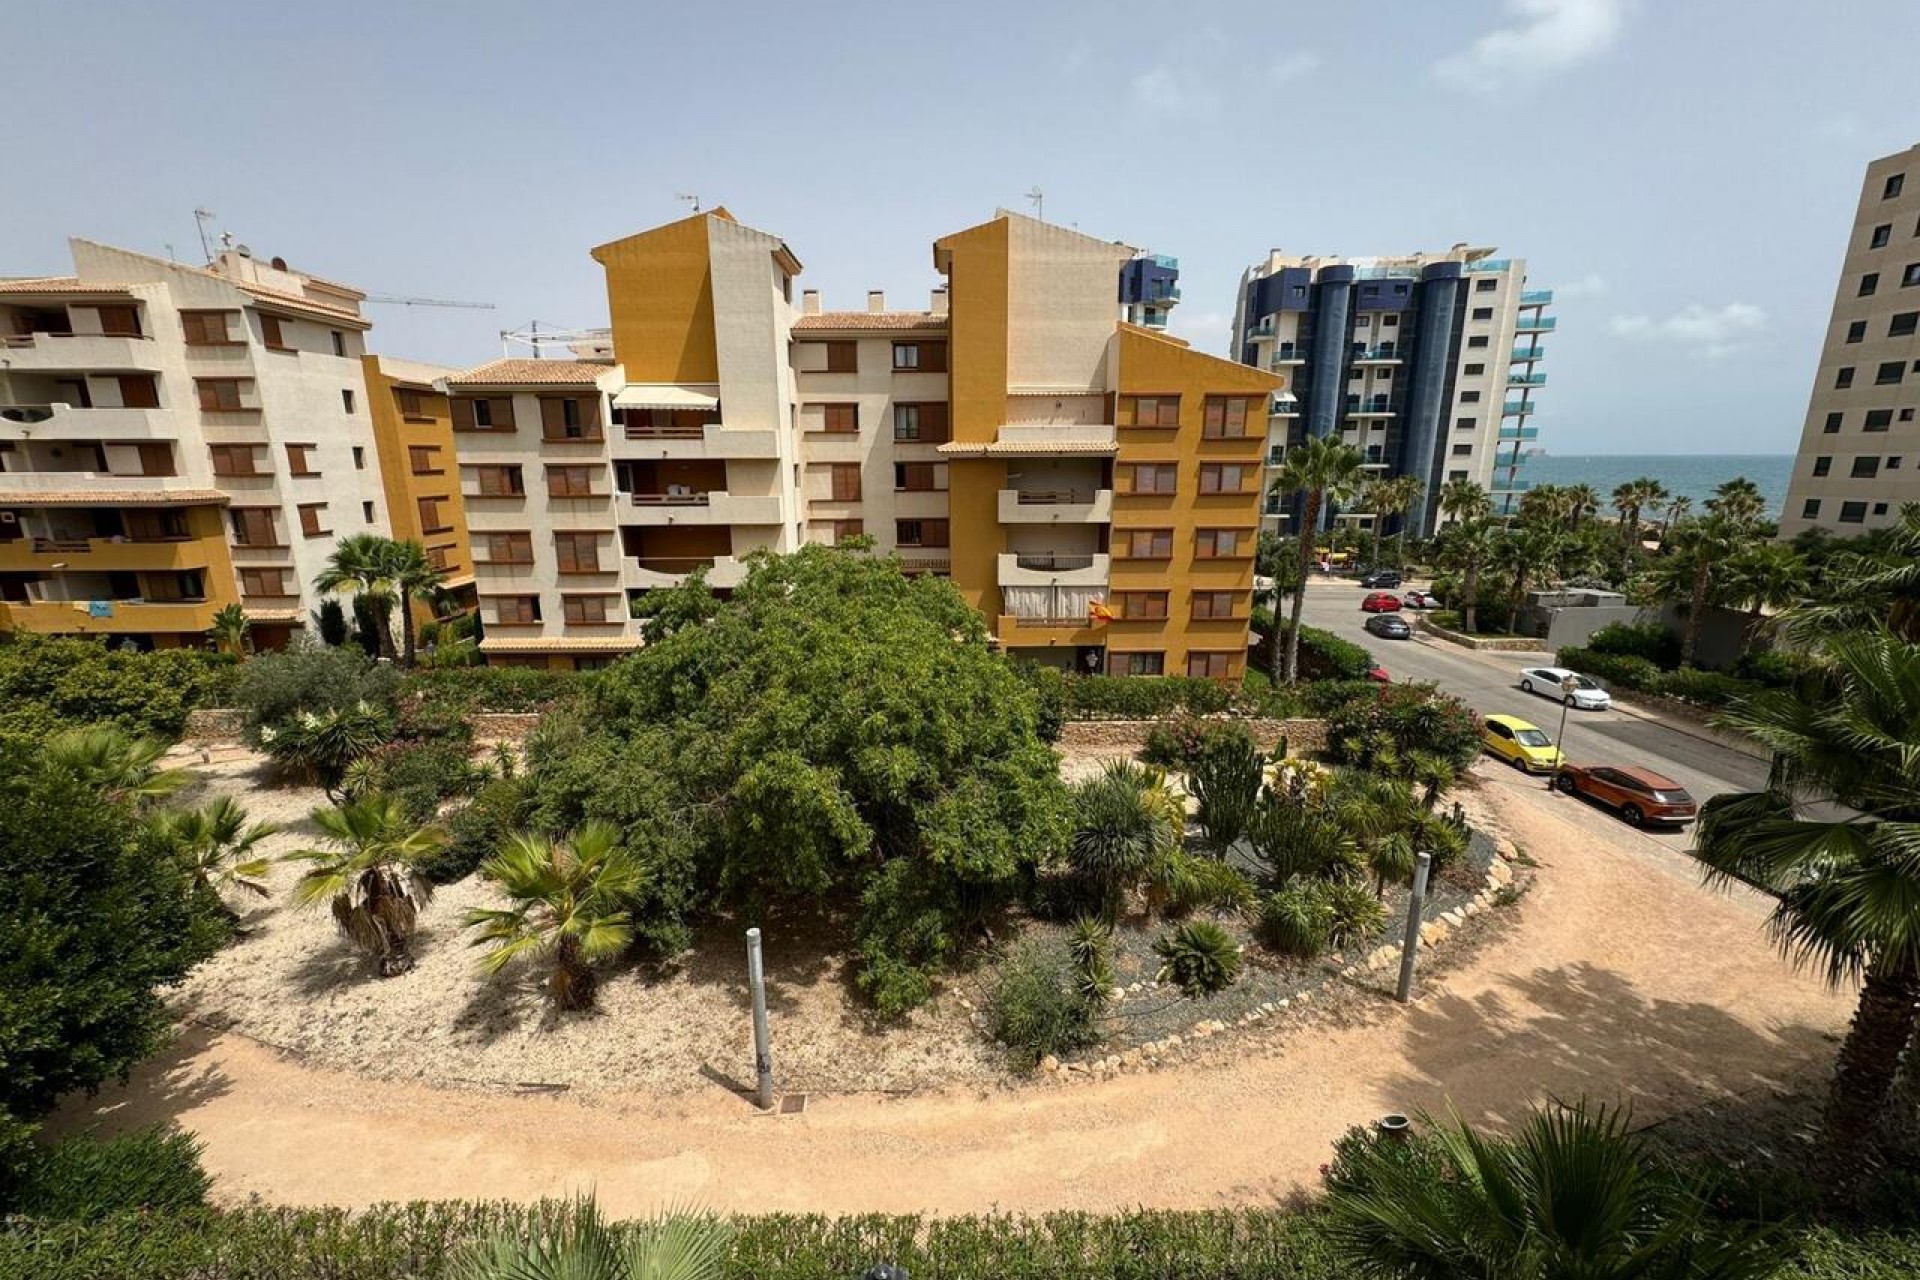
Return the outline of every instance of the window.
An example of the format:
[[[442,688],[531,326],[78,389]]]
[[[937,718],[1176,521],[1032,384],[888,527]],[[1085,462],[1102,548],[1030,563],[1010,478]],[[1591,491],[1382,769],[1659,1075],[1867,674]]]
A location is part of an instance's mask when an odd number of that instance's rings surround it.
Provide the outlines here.
[[[448,531],[452,526],[441,513],[440,505],[445,499],[434,497],[423,497],[416,500],[420,527],[423,534],[430,534]]]
[[[1136,463],[1131,465],[1131,486],[1127,492],[1135,494],[1148,494],[1161,495],[1172,494],[1177,491],[1178,466],[1173,463]]]
[[[824,406],[823,429],[831,433],[856,434],[859,430],[858,403],[832,403]]]
[[[230,328],[230,313],[219,311],[183,311],[181,315],[185,344],[192,347],[233,345]]]
[[[297,508],[303,535],[310,538],[327,535],[331,531],[325,527],[323,518],[327,503],[300,503]]]
[[[1890,242],[1891,224],[1880,224],[1872,229],[1869,247],[1873,249],[1884,247]]]
[[[1470,363],[1464,366],[1463,371],[1463,376],[1476,376],[1483,375],[1485,371],[1485,363]]]
[[[1133,529],[1117,531],[1122,537],[1121,557],[1139,559],[1169,559],[1172,554],[1172,529]]]
[[[1242,594],[1231,591],[1195,591],[1191,597],[1191,616],[1196,619],[1231,619],[1242,615],[1238,605]]]
[[[601,568],[599,560],[599,534],[595,532],[559,532],[554,535],[558,571],[562,573],[585,573],[598,572]]]
[[[1836,434],[1842,429],[1844,414],[1840,412],[1831,412],[1826,415],[1823,431],[1826,434]]]
[[[165,443],[142,443],[135,444],[140,466],[139,474],[147,476],[172,476],[176,474],[172,445]]]
[[[864,535],[864,522],[860,519],[830,521],[830,540],[833,545],[837,545],[847,539]]]
[[[896,520],[895,541],[898,546],[923,548],[946,547],[950,545],[949,521],[944,519]]]
[[[1470,336],[1467,341],[1467,347],[1470,349],[1481,349],[1489,347],[1490,339],[1485,335]]]
[[[1815,457],[1811,473],[1814,478],[1825,477],[1830,473],[1832,457],[1824,455]]]
[[[1234,558],[1252,555],[1254,536],[1252,530],[1224,529],[1202,529],[1195,532],[1195,555],[1197,559]]]
[[[351,415],[356,412],[355,393],[351,388],[342,388],[341,393],[341,400],[344,413]]]
[[[288,475],[293,476],[315,476],[321,474],[313,464],[311,455],[316,446],[312,444],[302,444],[290,443],[284,446],[288,463]],[[420,468],[415,467],[417,474]]]
[[[1880,385],[1899,384],[1905,375],[1905,361],[1900,361],[1881,362],[1876,369],[1875,384]]]
[[[366,465],[365,450],[363,446],[353,446],[351,451],[354,467],[358,470],[364,470]]]
[[[330,335],[333,352],[336,357],[344,357],[348,354],[344,334],[340,331],[330,331]]]
[[[1866,321],[1855,321],[1850,324],[1844,341],[1849,344],[1858,343],[1864,340],[1866,333],[1867,325]]]
[[[363,522],[370,525],[374,523],[376,518],[375,504],[372,500],[362,501]]]
[[[1208,396],[1205,401],[1203,428],[1203,437],[1213,439],[1237,439],[1246,438],[1249,401],[1242,397]]]
[[[235,545],[250,547],[275,547],[280,545],[274,519],[274,509],[262,507],[230,508],[229,515]]]
[[[197,378],[195,383],[199,406],[203,412],[234,412],[243,410],[241,395],[242,379],[215,379]]]
[[[1476,428],[1477,424],[1477,419],[1473,417],[1460,417],[1456,419],[1455,426],[1455,430],[1472,430]]]
[[[1914,418],[1914,409],[1910,407],[1899,409],[1898,420],[1901,422],[1911,422]]]
[[[1886,470],[1896,470],[1900,469],[1904,457],[1900,455],[1893,455],[1886,457],[1884,465]]]
[[[1120,426],[1175,428],[1179,425],[1179,396],[1122,396],[1119,403]]]
[[[495,624],[503,625],[531,625],[541,622],[540,600],[537,595],[490,596],[493,607]]]
[[[1452,456],[1459,457],[1471,455],[1473,447],[1471,443],[1456,443],[1452,445],[1451,452]]]
[[[1904,183],[1904,174],[1896,174],[1888,177],[1884,183],[1882,199],[1891,199],[1896,198],[1901,194]]]
[[[524,495],[523,469],[519,464],[506,465],[486,465],[474,467],[473,471],[477,486],[477,497],[519,497]]]
[[[284,597],[288,595],[285,584],[285,570],[268,568],[241,568],[237,570],[242,595],[246,597]]]
[[[892,358],[893,368],[898,371],[920,371],[941,372],[946,370],[946,344],[937,342],[919,343],[894,342],[892,346]]]
[[[294,350],[285,340],[280,319],[276,316],[261,314],[260,320],[264,345],[269,349],[281,351],[289,351]]]
[[[1463,403],[1478,403],[1481,399],[1481,394],[1478,390],[1462,391],[1460,398]]]
[[[1476,321],[1487,321],[1492,319],[1493,315],[1493,310],[1489,307],[1477,307],[1472,310],[1471,318]]]
[[[446,572],[454,571],[456,567],[456,561],[451,554],[452,548],[444,545],[426,547],[426,556],[430,565],[436,569]]]
[[[1877,477],[1879,473],[1879,458],[1875,456],[1854,457],[1851,464],[1850,477],[1856,479]]]
[[[1130,591],[1117,591],[1112,598],[1118,617],[1128,620],[1154,620],[1165,619],[1168,615],[1169,592],[1165,591]]]
[[[938,488],[936,466],[931,463],[895,463],[894,468],[894,488],[896,492],[932,492]]]
[[[214,445],[209,448],[213,474],[226,477],[255,476],[265,474],[257,465],[254,447],[249,445]]]
[[[1205,494],[1239,494],[1247,491],[1246,479],[1252,467],[1240,464],[1223,464],[1207,463],[1200,466],[1200,493]]]
[[[1863,297],[1870,296],[1876,292],[1879,277],[1878,273],[1866,273],[1861,278],[1857,290],[1857,296]]]
[[[917,404],[895,404],[894,409],[894,437],[897,442],[944,443],[950,439],[948,407],[943,401]]]
[[[1897,313],[1889,319],[1888,337],[1913,336],[1920,327],[1920,311]]]
[[[1849,389],[1853,384],[1855,371],[1854,367],[1848,366],[1837,369],[1835,384],[1835,389]]]
[[[1886,515],[1888,511],[1888,502],[1880,501],[1882,502],[1875,502],[1872,507],[1872,514],[1877,517]]]
[[[1187,674],[1190,678],[1225,679],[1231,675],[1231,663],[1234,656],[1231,652],[1191,651],[1187,658]]]
[[[1491,292],[1496,290],[1498,286],[1497,278],[1488,277],[1476,279],[1475,288],[1477,292]]]
[[[830,498],[834,501],[859,501],[862,495],[860,465],[853,463],[829,464]]]
[[[486,399],[456,398],[451,400],[453,426],[456,431],[514,431],[515,423],[512,399],[507,396]]]
[[[1884,432],[1890,429],[1892,418],[1892,409],[1880,409],[1867,411],[1862,429],[1867,433]]]
[[[572,465],[568,466],[550,466],[546,469],[547,491],[549,498],[581,498],[594,496],[593,486],[594,476],[600,472],[600,467],[587,465]]]
[[[1465,480],[1469,478],[1469,473],[1465,470],[1449,470],[1447,477],[1450,480]]]
[[[102,305],[95,308],[99,317],[102,334],[108,336],[142,337],[138,308],[131,305]]]
[[[609,621],[607,614],[608,597],[604,595],[566,595],[562,598],[564,622],[571,624],[597,624]]]
[[[1863,523],[1867,508],[1867,503],[1863,501],[1843,501],[1838,519],[1840,523]]]
[[[1809,498],[1803,502],[1802,519],[1815,519],[1820,515],[1821,500],[1816,498]]]
[[[825,342],[826,352],[826,372],[858,372],[858,344],[854,340]]]
[[[1137,651],[1112,655],[1115,673],[1124,676],[1147,676],[1156,677],[1165,674],[1164,653],[1159,651]]]
[[[403,418],[409,420],[430,420],[420,391],[412,388],[396,388],[395,393],[398,410]]]
[[[541,397],[540,402],[543,440],[558,442],[590,442],[602,439],[598,397]]]
[[[436,447],[415,445],[408,448],[410,472],[415,475],[433,475],[441,473],[438,456],[439,451]]]
[[[1901,287],[1911,287],[1920,284],[1920,263],[1908,263],[1903,269],[1901,281]]]
[[[479,533],[475,538],[476,552],[485,551],[484,556],[476,556],[478,562],[499,565],[531,565],[533,561],[531,534],[525,531]]]

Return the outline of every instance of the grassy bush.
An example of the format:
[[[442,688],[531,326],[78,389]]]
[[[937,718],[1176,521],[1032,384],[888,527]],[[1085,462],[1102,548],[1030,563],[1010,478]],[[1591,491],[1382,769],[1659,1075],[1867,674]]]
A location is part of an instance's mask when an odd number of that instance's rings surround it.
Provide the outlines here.
[[[1155,941],[1153,949],[1163,962],[1158,977],[1161,982],[1171,982],[1189,997],[1209,997],[1224,990],[1236,980],[1241,966],[1241,947],[1223,927],[1210,921],[1190,921],[1176,926]]]
[[[1333,924],[1332,911],[1317,882],[1295,879],[1269,895],[1260,903],[1259,936],[1265,944],[1284,954],[1311,959],[1325,951],[1330,943]]]
[[[470,759],[465,745],[454,741],[396,742],[372,756],[378,788],[398,800],[412,823],[421,824],[434,821],[447,801],[474,794],[487,775]]]
[[[1756,650],[1745,653],[1735,666],[1733,675],[1769,687],[1780,688],[1793,686],[1817,666],[1808,654],[1779,650]]]
[[[189,710],[227,703],[237,667],[232,658],[197,650],[177,649],[143,653],[111,649],[100,641],[15,634],[0,637],[0,734],[38,740],[60,729],[93,723],[108,723],[136,735],[171,740],[180,736]]]
[[[465,717],[477,713],[517,713],[541,711],[556,703],[586,692],[599,673],[568,672],[527,668],[482,666],[416,671],[406,676],[397,690],[404,706],[421,708],[441,716]]]
[[[1328,924],[1328,942],[1335,946],[1346,946],[1365,942],[1380,933],[1386,927],[1387,915],[1385,907],[1364,884],[1354,881],[1332,881],[1315,886],[1326,908]]]
[[[1330,632],[1303,625],[1300,634],[1299,673],[1301,680],[1349,680],[1363,678],[1376,662],[1368,650]],[[1272,637],[1277,635],[1283,644],[1289,631],[1289,624],[1283,620],[1276,625],[1269,611],[1262,607],[1255,607],[1249,626],[1262,637],[1250,654],[1250,664],[1262,672],[1273,671]]]
[[[345,710],[364,703],[390,718],[400,677],[391,666],[378,664],[355,648],[331,648],[297,637],[293,644],[282,652],[257,655],[242,665],[233,680],[233,702],[247,713],[249,733],[257,740],[260,728],[280,725],[301,712],[322,713]]]
[[[1557,652],[1559,664],[1605,681],[1613,688],[1652,693],[1708,708],[1716,708],[1766,687],[1759,682],[1721,673],[1688,668],[1663,671],[1650,660],[1639,656],[1603,653],[1570,646]],[[1763,668],[1777,675],[1792,669],[1789,664]]]
[[[1722,673],[1683,668],[1661,674],[1656,689],[1661,695],[1708,708],[1723,707],[1738,698],[1759,691],[1762,685]]]
[[[1191,772],[1205,760],[1217,756],[1237,757],[1249,751],[1257,752],[1251,732],[1244,724],[1229,720],[1203,719],[1188,715],[1182,715],[1152,726],[1140,757],[1149,764]]]
[[[1183,711],[1197,715],[1208,715],[1238,709],[1232,686],[1215,681],[1179,676],[1155,677],[1066,676],[1061,686],[1063,712],[1069,719],[1088,719],[1106,717],[1144,719],[1158,718]]]
[[[211,1181],[199,1164],[200,1144],[192,1136],[167,1126],[158,1126],[113,1138],[75,1137],[32,1152],[6,1198],[8,1212],[36,1219],[94,1221],[128,1211],[176,1213],[205,1206]]]
[[[1599,628],[1588,637],[1587,649],[1598,654],[1640,658],[1664,670],[1669,670],[1679,666],[1681,642],[1658,623],[1638,624],[1613,623]]]
[[[1230,740],[1223,739],[1195,756],[1187,765],[1187,788],[1196,800],[1195,818],[1208,843],[1222,853],[1242,838],[1252,820],[1263,782],[1263,758],[1249,737]]]
[[[1334,761],[1393,774],[1403,768],[1419,753],[1431,753],[1464,770],[1480,752],[1480,719],[1462,700],[1426,684],[1375,685],[1327,711],[1327,756]]]
[[[998,966],[986,1004],[990,1034],[1007,1049],[1010,1061],[1021,1069],[1033,1069],[1044,1056],[1064,1054],[1099,1042],[1094,1024],[1096,1005],[1081,988],[1077,969],[1064,947],[1031,941],[1014,948]]]
[[[1582,647],[1566,647],[1557,651],[1556,661],[1560,665],[1606,682],[1612,687],[1633,690],[1653,690],[1657,685],[1662,674],[1655,662],[1641,656],[1626,654],[1605,653]]]
[[[455,811],[446,822],[450,838],[447,845],[421,863],[422,874],[434,885],[450,884],[469,876],[483,860],[499,850],[509,834],[528,825],[532,800],[531,787],[525,778],[499,778],[483,786],[471,802]]]

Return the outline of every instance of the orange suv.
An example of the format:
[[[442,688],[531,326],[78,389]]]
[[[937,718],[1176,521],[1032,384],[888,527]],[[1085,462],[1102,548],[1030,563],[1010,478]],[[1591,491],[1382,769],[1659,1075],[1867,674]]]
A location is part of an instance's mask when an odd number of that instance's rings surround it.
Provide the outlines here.
[[[1563,793],[1587,797],[1615,809],[1626,822],[1637,827],[1649,823],[1683,824],[1694,820],[1698,813],[1696,802],[1680,783],[1650,770],[1635,766],[1563,765],[1556,784]]]

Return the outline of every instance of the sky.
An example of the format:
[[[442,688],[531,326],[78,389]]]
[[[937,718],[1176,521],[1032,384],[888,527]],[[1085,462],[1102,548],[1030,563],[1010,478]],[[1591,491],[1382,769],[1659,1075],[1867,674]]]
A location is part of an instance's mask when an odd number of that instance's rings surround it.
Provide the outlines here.
[[[370,305],[375,351],[464,367],[501,354],[501,329],[605,325],[605,290],[590,247],[688,213],[687,195],[787,240],[828,307],[860,308],[870,287],[902,306],[925,306],[933,239],[1043,195],[1046,219],[1181,259],[1183,296],[1172,329],[1204,350],[1224,353],[1239,273],[1270,250],[1371,256],[1478,243],[1527,260],[1530,286],[1557,290],[1540,440],[1553,453],[1786,453],[1795,447],[1865,163],[1920,141],[1911,89],[1920,7],[1907,0],[1815,5],[1768,0],[1382,0],[1367,3],[915,3],[529,4],[340,0],[327,4],[6,0],[0,68],[14,106],[8,149],[15,179],[0,206],[0,277],[68,272],[69,234],[199,262],[195,207],[253,251],[377,293],[493,303],[494,310]]]

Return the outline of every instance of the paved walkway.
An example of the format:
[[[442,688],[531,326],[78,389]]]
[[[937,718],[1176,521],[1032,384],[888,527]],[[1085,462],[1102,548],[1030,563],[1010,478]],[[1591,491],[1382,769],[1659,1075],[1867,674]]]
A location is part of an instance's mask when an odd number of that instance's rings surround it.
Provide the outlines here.
[[[114,1128],[173,1118],[199,1136],[223,1198],[345,1205],[433,1197],[530,1198],[592,1187],[615,1213],[642,1213],[676,1201],[727,1210],[947,1212],[1264,1204],[1314,1182],[1333,1138],[1386,1111],[1454,1106],[1474,1121],[1507,1122],[1534,1099],[1587,1095],[1630,1102],[1646,1121],[1703,1098],[1749,1093],[1826,1065],[1851,1003],[1779,962],[1759,934],[1763,903],[1705,892],[1670,849],[1500,770],[1482,771],[1515,841],[1543,867],[1510,926],[1404,1008],[1368,997],[1306,1031],[1279,1026],[1214,1042],[1207,1057],[1169,1069],[1090,1084],[893,1098],[869,1095],[814,1097],[804,1114],[760,1117],[723,1087],[665,1102],[636,1094],[508,1096],[369,1082],[300,1065],[234,1037],[189,1035],[174,1054],[64,1116],[69,1129],[101,1115]]]

